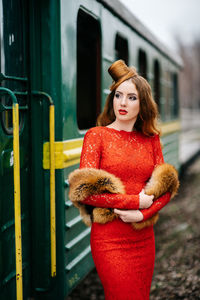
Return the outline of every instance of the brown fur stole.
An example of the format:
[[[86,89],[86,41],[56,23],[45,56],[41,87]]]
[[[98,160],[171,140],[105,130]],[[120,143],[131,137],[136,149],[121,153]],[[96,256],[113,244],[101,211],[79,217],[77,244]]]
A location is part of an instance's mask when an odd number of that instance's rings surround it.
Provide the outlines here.
[[[106,171],[100,169],[88,168],[84,168],[82,169],[78,169],[69,174],[69,180],[70,187],[69,196],[70,199],[73,203],[79,210],[84,222],[87,226],[91,226],[91,221],[96,222],[103,224],[113,220],[118,217],[113,211],[113,209],[107,208],[98,208],[86,205],[80,203],[89,196],[96,194],[108,193],[112,193],[125,194],[125,188],[121,180],[114,175]],[[167,192],[171,192],[171,198],[173,198],[177,192],[179,186],[178,175],[177,171],[172,165],[164,163],[164,164],[157,166],[154,170],[149,181],[147,183],[144,189],[147,195],[154,195],[154,200],[158,198]],[[135,223],[131,223],[133,227],[138,230],[156,223],[158,219],[158,213],[152,217],[145,221]]]

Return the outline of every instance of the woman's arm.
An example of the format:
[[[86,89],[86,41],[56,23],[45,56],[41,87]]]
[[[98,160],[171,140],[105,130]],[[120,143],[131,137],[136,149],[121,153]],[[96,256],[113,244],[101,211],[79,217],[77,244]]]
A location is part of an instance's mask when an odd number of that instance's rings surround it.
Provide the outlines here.
[[[139,210],[142,212],[143,216],[143,221],[147,220],[148,219],[154,215],[162,209],[170,200],[171,194],[168,192],[154,201],[150,208],[146,209]]]
[[[90,196],[85,199],[86,200],[81,201],[81,204],[91,205],[92,206],[106,208],[110,208],[129,209],[139,209],[139,195],[118,194],[103,193],[105,194],[99,194]]]
[[[87,205],[91,205],[97,207],[111,208],[126,209],[137,209],[141,208],[141,209],[150,207],[152,205],[154,196],[150,196],[145,194],[143,189],[139,195],[119,194],[113,194],[107,193],[89,196],[84,201],[80,202]]]
[[[114,209],[116,210],[113,211],[118,214],[121,219],[125,222],[135,222],[144,221],[150,218],[162,209],[170,200],[171,194],[167,193],[156,199],[150,207],[145,209],[135,210],[123,210],[123,211]],[[164,162],[161,146],[159,137],[158,135],[152,138],[152,144],[154,156],[154,161],[155,167],[158,165],[163,164]]]
[[[162,196],[156,200],[154,202],[149,208],[140,210],[122,210],[114,209],[114,213],[118,214],[122,221],[127,222],[131,222],[129,223],[144,221],[150,218],[154,215],[166,205],[170,200],[170,193],[166,193],[166,194]]]
[[[169,193],[167,193],[161,196],[162,197],[157,198],[149,208],[140,210],[142,212],[143,216],[143,222],[151,217],[164,207],[170,200],[171,194]],[[163,164],[164,162],[160,140],[159,136],[157,135],[152,138],[152,145],[153,149],[154,161],[155,167],[158,165]]]

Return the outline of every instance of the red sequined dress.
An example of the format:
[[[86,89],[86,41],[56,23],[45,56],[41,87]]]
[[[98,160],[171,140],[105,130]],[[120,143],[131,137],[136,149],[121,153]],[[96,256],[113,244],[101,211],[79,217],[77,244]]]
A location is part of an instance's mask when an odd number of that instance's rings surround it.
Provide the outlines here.
[[[95,168],[105,170],[120,178],[124,184],[126,189],[126,195],[114,194],[104,194],[91,196],[84,200],[84,204],[100,207],[106,207],[124,209],[139,209],[139,194],[150,176],[155,166],[163,163],[163,157],[158,134],[153,137],[148,137],[137,131],[128,132],[124,131],[120,131],[106,127],[95,127],[88,130],[84,138],[80,164],[80,168]],[[155,255],[155,246],[153,226],[147,227],[138,231],[132,228],[131,223],[126,223],[119,219],[103,224],[93,223],[91,230],[91,249],[94,262],[98,273],[104,288],[105,296],[105,300],[145,300],[149,299],[150,288],[153,274]],[[167,193],[155,201],[150,208],[141,210],[145,220],[151,217],[170,201],[170,194]]]

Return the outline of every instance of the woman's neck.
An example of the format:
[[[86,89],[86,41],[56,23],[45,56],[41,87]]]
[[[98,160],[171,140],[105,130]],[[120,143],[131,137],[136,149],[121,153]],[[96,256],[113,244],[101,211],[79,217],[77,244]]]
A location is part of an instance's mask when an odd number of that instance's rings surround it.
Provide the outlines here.
[[[125,131],[130,132],[134,130],[134,127],[135,121],[133,122],[134,121],[130,122],[130,121],[128,122],[124,121],[120,122],[119,120],[115,120],[115,121],[107,126],[107,127],[115,129],[120,131],[121,130]]]

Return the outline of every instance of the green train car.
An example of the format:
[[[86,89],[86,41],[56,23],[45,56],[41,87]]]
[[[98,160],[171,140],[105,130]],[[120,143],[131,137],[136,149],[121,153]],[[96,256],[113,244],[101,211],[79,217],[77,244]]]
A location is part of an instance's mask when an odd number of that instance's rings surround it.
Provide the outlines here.
[[[105,0],[0,0],[0,66],[1,70],[0,105],[0,300],[25,299],[64,299],[94,266],[89,246],[90,230],[81,221],[78,210],[74,208],[68,198],[68,174],[79,166],[80,153],[84,134],[90,127],[94,126],[97,117],[103,107],[111,82],[106,70],[115,59],[123,59],[130,65],[136,66],[138,72],[150,82],[159,108],[162,124],[165,161],[172,163],[179,169],[180,165],[178,155],[180,123],[179,119],[178,78],[181,62],[156,39],[119,1]],[[17,120],[19,110],[19,123]]]

